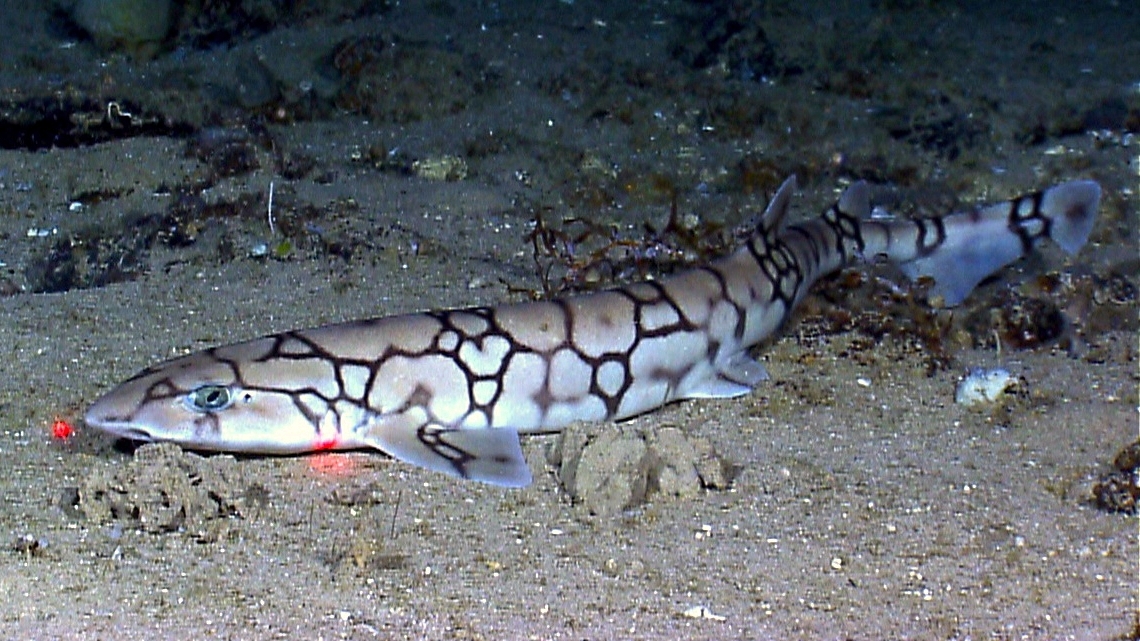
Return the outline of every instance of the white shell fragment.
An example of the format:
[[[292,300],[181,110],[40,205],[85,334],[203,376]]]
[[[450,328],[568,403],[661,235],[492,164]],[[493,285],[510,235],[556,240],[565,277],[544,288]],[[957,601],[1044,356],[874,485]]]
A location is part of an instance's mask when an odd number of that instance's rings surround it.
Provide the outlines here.
[[[715,621],[725,621],[727,617],[715,614],[705,606],[694,606],[685,610],[682,614],[688,618],[703,619]]]
[[[967,376],[957,384],[955,395],[956,403],[968,406],[994,402],[1001,398],[1005,392],[1015,385],[1016,380],[1007,370],[1000,368],[987,369],[981,368],[971,368]]]

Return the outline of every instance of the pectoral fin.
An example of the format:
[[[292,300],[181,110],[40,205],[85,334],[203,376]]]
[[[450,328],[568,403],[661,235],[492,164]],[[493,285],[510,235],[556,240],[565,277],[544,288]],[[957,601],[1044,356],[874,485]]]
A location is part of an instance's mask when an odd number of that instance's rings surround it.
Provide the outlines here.
[[[407,463],[458,477],[506,487],[522,487],[530,484],[532,477],[522,453],[517,431],[501,428],[457,429],[430,424],[415,424],[411,418],[399,416],[384,416],[366,428],[364,438],[365,443]]]

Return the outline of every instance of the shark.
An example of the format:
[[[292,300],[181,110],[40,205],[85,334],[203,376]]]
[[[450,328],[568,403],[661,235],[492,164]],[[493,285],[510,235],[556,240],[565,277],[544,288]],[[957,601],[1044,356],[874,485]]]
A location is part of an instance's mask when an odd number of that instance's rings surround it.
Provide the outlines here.
[[[402,314],[288,331],[197,352],[148,367],[96,399],[84,415],[86,425],[130,440],[171,442],[196,450],[275,455],[371,447],[407,463],[458,477],[508,487],[526,487],[533,479],[520,445],[521,434],[555,432],[575,421],[621,421],[684,399],[731,398],[746,395],[769,376],[752,354],[753,347],[778,332],[816,280],[857,261],[888,261],[910,279],[932,279],[930,294],[951,307],[960,304],[981,281],[1030,252],[1046,237],[1073,255],[1086,243],[1096,220],[1102,190],[1094,180],[1073,180],[1002,202],[931,218],[913,219],[873,216],[868,184],[853,182],[821,216],[790,225],[788,215],[796,183],[794,175],[775,191],[754,232],[741,246],[722,258],[667,277],[549,300]]]

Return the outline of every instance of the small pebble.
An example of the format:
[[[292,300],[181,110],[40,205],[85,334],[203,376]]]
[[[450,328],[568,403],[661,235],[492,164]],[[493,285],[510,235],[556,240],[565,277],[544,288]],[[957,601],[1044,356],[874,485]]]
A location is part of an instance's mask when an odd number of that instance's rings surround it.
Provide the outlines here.
[[[1011,387],[1016,383],[1014,378],[1006,369],[996,368],[992,369],[972,368],[969,373],[957,386],[955,393],[955,400],[958,404],[970,406],[997,401]]]
[[[725,621],[727,617],[715,614],[705,606],[694,606],[683,611],[683,616],[690,618],[703,619],[715,621]]]

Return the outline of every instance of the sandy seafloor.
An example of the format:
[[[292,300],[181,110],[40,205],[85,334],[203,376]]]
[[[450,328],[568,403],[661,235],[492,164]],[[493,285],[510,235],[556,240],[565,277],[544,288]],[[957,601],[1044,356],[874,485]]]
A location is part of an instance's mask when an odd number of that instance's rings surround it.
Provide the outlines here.
[[[280,330],[412,310],[514,300],[539,287],[526,236],[536,212],[615,223],[628,233],[666,220],[674,188],[680,212],[734,225],[746,221],[786,173],[801,174],[795,216],[815,216],[850,179],[867,178],[894,209],[925,214],[1011,196],[1072,178],[1098,179],[1106,192],[1090,243],[1073,259],[1052,250],[1003,272],[972,303],[1047,272],[1063,280],[1110,276],[1136,287],[1140,144],[1125,136],[1140,119],[1140,10],[1131,2],[930,2],[733,4],[762,27],[774,55],[767,73],[737,62],[730,45],[701,57],[670,52],[698,49],[700,7],[672,1],[627,5],[581,1],[377,3],[350,19],[315,3],[268,27],[209,48],[177,35],[153,60],[100,50],[39,8],[5,7],[0,71],[6,104],[79,95],[98,105],[115,100],[187,125],[197,141],[255,137],[232,176],[218,178],[179,135],[125,136],[80,147],[0,150],[0,260],[5,261],[0,336],[5,354],[0,403],[0,638],[183,639],[1135,639],[1138,584],[1137,517],[1098,511],[1089,501],[1091,484],[1138,434],[1136,295],[1094,300],[1096,322],[1074,318],[1079,339],[999,352],[982,337],[950,345],[952,365],[927,377],[924,353],[902,337],[868,342],[852,332],[807,339],[802,318],[759,352],[773,380],[741,400],[683,402],[635,420],[648,430],[675,427],[707,441],[735,467],[731,487],[681,499],[651,495],[644,505],[613,515],[592,515],[562,490],[545,455],[551,436],[524,439],[536,483],[519,491],[456,481],[369,453],[231,460],[168,452],[171,478],[142,475],[129,489],[150,525],[124,516],[95,523],[75,500],[75,489],[133,468],[131,450],[81,426],[82,408],[121,379],[162,358]],[[967,367],[999,365],[1024,378],[1025,394],[1008,408],[971,411],[952,402],[955,384]],[[146,216],[172,211],[172,191],[201,204],[247,200],[223,214],[177,219],[194,242],[168,242],[174,230],[159,231],[130,255],[86,253],[137,235]],[[220,483],[200,470],[222,468],[224,513],[196,512],[155,528],[167,484]],[[352,104],[329,97],[338,81],[388,82],[383,42],[414,50],[399,66],[401,99],[374,87]],[[36,293],[37,266],[65,239],[90,259],[54,293]],[[465,158],[467,176],[447,182],[384,166],[448,156]],[[127,265],[109,285],[82,279],[109,256]],[[328,71],[332,45],[353,37],[365,52]],[[322,250],[318,235],[342,234],[356,243],[349,257]],[[307,171],[284,171],[273,148],[311,160]],[[48,431],[57,416],[77,424],[77,435],[60,443]],[[275,185],[276,226],[272,236],[265,215],[268,184]],[[258,242],[282,256],[253,257]],[[315,216],[287,226],[308,205]],[[700,605],[713,617],[685,616]]]

